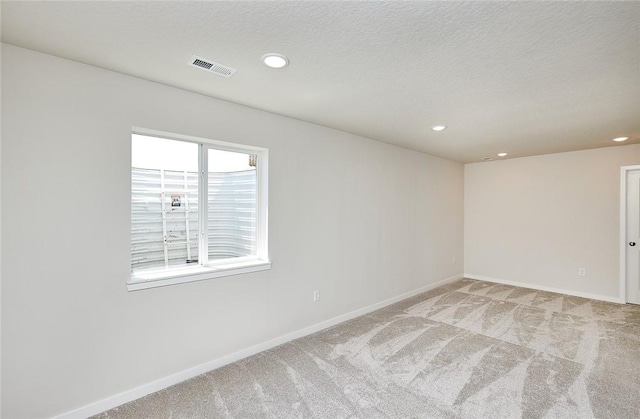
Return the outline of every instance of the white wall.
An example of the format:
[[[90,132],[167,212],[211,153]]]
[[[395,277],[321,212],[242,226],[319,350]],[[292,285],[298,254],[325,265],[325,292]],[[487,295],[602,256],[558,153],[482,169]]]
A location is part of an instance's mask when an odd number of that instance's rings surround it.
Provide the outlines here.
[[[462,273],[463,241],[463,165],[337,131],[19,48],[2,45],[2,278],[2,412],[6,418],[37,418],[59,414],[279,336]],[[273,268],[269,271],[128,293],[125,286],[129,271],[130,133],[132,125],[270,148],[270,246]],[[321,290],[321,302],[312,303],[312,290]],[[212,75],[211,83],[233,83],[233,79],[220,79]]]
[[[2,416],[1,404],[2,396],[2,361],[1,363],[2,355],[2,303],[1,305],[2,297],[2,258],[0,257],[0,419]],[[2,118],[0,117],[0,256],[2,254],[2,204],[1,206],[2,198],[2,191],[1,187],[2,183],[1,179],[2,167],[2,160],[1,156],[2,144]],[[1,81],[2,67],[2,56],[1,52],[2,44],[0,44],[0,79]],[[0,85],[0,98],[2,97],[2,93],[1,82]],[[0,115],[2,114],[1,105],[2,101],[0,100]],[[0,22],[1,20],[1,12],[2,8],[0,6]]]
[[[619,244],[620,166],[640,164],[640,145],[624,146],[465,165],[465,271],[467,275],[556,289],[572,294],[584,294],[607,299],[619,298]],[[578,269],[586,267],[586,276],[578,276]]]

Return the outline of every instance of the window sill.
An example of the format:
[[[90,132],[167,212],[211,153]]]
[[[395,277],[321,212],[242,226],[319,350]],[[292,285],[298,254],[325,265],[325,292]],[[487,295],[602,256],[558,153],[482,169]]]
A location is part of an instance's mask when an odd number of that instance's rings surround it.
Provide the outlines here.
[[[164,286],[197,281],[267,270],[271,269],[271,262],[267,260],[253,260],[234,263],[224,264],[213,266],[199,266],[179,268],[150,272],[137,273],[132,275],[130,280],[127,284],[128,291],[133,291]]]

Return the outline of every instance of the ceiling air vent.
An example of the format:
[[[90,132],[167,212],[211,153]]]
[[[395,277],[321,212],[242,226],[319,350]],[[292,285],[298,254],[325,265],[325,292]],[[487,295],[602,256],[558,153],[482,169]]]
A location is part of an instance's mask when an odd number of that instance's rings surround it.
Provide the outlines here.
[[[224,77],[231,77],[237,70],[219,63],[200,57],[193,55],[188,63],[188,64],[194,67],[209,71]]]

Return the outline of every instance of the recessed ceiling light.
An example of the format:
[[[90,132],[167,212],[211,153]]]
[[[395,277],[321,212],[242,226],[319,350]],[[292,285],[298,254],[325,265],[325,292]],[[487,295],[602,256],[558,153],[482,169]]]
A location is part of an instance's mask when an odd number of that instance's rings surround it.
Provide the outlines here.
[[[612,140],[615,142],[621,142],[625,141],[629,139],[629,137],[619,137]]]
[[[506,156],[509,154],[505,152],[500,152],[502,153],[498,153],[497,156],[502,157]]]
[[[281,54],[273,53],[269,53],[262,56],[262,62],[269,67],[278,69],[286,66],[290,63],[287,57]]]
[[[446,126],[442,125],[436,125],[431,127],[431,129],[434,131],[442,131],[447,128]]]

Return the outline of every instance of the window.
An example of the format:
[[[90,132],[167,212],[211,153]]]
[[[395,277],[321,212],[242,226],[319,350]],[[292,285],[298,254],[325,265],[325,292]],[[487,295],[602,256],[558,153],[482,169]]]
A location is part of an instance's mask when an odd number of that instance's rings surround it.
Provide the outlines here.
[[[268,258],[267,241],[267,162],[268,153],[267,149],[140,129],[135,129],[132,135],[131,193],[131,278],[128,284],[129,291],[269,269],[271,264]]]

